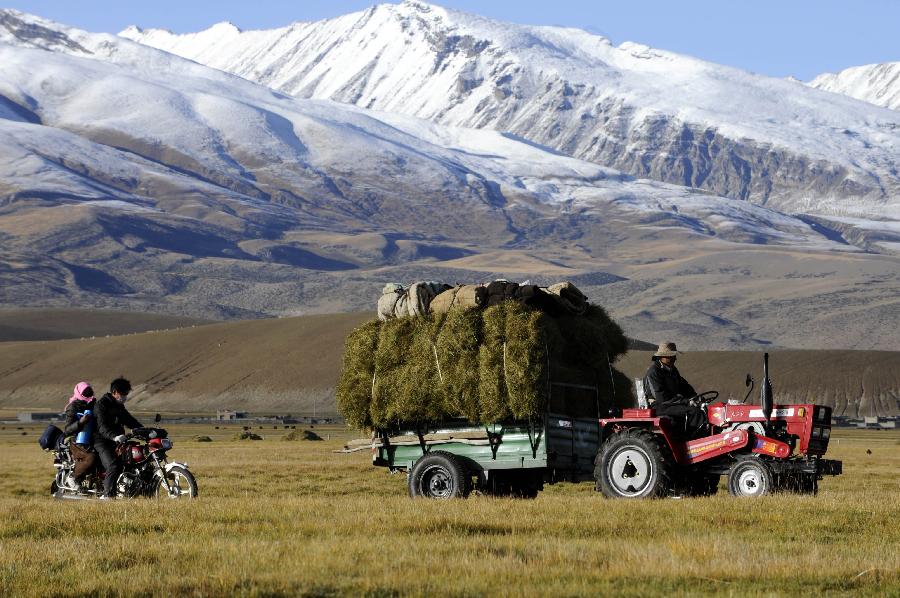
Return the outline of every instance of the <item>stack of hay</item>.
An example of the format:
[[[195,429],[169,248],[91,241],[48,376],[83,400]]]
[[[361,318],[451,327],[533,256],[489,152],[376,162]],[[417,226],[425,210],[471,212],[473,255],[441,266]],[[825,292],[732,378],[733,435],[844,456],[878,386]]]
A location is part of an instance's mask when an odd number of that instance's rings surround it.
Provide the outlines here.
[[[371,321],[355,329],[347,338],[341,377],[336,392],[338,409],[349,425],[362,429],[381,428],[404,422],[434,422],[459,417],[482,423],[540,418],[547,406],[551,381],[598,385],[604,398],[617,397],[616,404],[630,404],[630,386],[626,377],[617,373],[611,380],[611,363],[628,348],[622,331],[600,307],[584,303],[581,316],[563,308],[554,315],[513,298],[497,301],[488,307],[484,294],[479,302],[471,287],[458,287],[445,292],[454,293],[445,312],[442,308],[421,316]]]

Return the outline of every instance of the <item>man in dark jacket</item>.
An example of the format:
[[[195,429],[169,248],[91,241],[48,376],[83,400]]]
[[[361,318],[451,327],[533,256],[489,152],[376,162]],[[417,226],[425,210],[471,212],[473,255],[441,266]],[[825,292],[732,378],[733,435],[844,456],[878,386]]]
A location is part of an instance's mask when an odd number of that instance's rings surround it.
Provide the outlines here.
[[[680,374],[674,364],[677,358],[676,344],[670,342],[660,345],[653,357],[653,362],[647,371],[643,380],[644,393],[657,415],[669,416],[679,429],[683,425],[688,437],[695,437],[705,430],[707,422],[706,416],[702,409],[689,403],[689,399],[697,395],[694,389]]]
[[[116,447],[127,440],[124,427],[135,429],[143,426],[129,413],[124,404],[131,389],[130,381],[120,377],[112,381],[109,392],[96,401],[95,410],[96,423],[97,427],[94,437],[94,447],[106,471],[106,477],[104,481],[104,491],[106,497],[111,498],[116,495],[116,482],[123,469],[122,464],[116,457]]]

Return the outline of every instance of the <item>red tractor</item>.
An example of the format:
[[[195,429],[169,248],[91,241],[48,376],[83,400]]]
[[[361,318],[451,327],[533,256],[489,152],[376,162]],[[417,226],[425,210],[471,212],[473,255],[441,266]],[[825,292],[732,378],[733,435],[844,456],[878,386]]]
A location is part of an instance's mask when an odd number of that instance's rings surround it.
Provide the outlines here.
[[[719,392],[709,391],[695,397],[695,401],[705,409],[712,434],[701,438],[685,439],[677,423],[666,417],[657,417],[653,408],[624,409],[620,418],[600,419],[601,445],[595,461],[597,488],[610,498],[632,498],[711,495],[717,491],[720,476],[727,475],[727,488],[732,495],[755,497],[781,491],[815,494],[822,475],[841,475],[842,461],[822,459],[828,447],[831,429],[831,407],[811,404],[773,405],[771,385],[768,376],[768,353],[764,359],[764,377],[761,393],[761,405],[731,404],[717,402]],[[748,386],[753,383],[748,374]]]

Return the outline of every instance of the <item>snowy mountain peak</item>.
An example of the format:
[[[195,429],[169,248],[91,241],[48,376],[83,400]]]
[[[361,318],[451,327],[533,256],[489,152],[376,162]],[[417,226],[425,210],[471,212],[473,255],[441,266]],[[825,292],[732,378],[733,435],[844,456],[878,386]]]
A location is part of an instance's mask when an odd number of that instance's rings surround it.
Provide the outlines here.
[[[54,50],[58,50],[86,55],[92,54],[91,50],[81,45],[70,34],[70,29],[59,25],[51,21],[12,9],[0,9],[0,42],[23,46]]]
[[[827,73],[820,75],[808,84],[812,87],[846,95],[880,106],[900,111],[900,62],[889,62],[848,68],[838,73]]]
[[[647,178],[704,189],[714,193],[794,211],[854,211],[861,203],[896,214],[900,196],[900,115],[852,99],[631,42],[613,46],[608,39],[578,29],[511,24],[416,1],[380,5],[364,11],[313,23],[296,23],[286,28],[217,35],[207,32],[181,35],[123,32],[122,36],[246,78],[297,97],[327,99],[382,111],[411,115],[445,125],[502,130],[569,155]]]
[[[223,21],[213,25],[210,30],[219,32],[223,34],[240,33],[243,31],[238,27],[229,21]]]

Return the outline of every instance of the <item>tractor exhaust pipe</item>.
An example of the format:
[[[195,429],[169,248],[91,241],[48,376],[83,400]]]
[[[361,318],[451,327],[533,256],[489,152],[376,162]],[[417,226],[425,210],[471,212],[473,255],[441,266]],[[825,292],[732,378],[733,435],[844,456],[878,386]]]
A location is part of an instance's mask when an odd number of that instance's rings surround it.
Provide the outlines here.
[[[761,404],[763,415],[765,419],[765,427],[768,433],[771,416],[773,409],[773,394],[768,371],[768,360],[769,356],[766,352],[764,355],[764,364],[763,379],[761,387]]]

